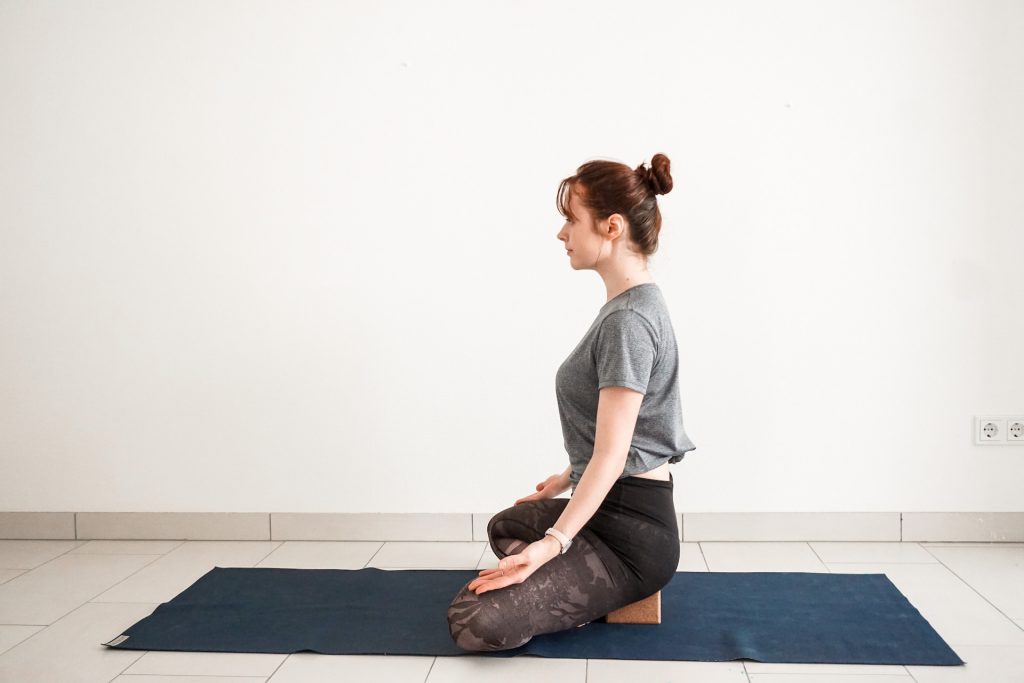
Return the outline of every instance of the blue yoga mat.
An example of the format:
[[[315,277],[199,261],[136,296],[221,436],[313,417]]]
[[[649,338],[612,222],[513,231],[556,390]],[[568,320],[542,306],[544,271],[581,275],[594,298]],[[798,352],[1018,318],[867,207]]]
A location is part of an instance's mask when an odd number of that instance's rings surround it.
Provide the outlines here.
[[[764,662],[864,664],[956,665],[965,664],[885,575],[790,572],[679,572],[662,591],[662,624],[611,624],[599,621],[557,633],[538,635],[517,649],[473,654],[456,647],[449,634],[445,611],[457,591],[480,572],[473,570],[292,569],[288,568],[215,567],[178,595],[104,645],[116,649],[261,653],[284,653],[513,656],[639,660],[727,661],[743,658]]]

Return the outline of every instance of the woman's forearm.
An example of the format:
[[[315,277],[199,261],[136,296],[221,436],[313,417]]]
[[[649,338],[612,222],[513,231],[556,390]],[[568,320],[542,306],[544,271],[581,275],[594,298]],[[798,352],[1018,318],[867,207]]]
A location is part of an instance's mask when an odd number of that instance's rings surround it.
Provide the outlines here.
[[[622,472],[624,465],[623,459],[612,457],[600,458],[595,454],[585,469],[572,496],[554,526],[557,529],[571,538],[575,537],[595,513]]]

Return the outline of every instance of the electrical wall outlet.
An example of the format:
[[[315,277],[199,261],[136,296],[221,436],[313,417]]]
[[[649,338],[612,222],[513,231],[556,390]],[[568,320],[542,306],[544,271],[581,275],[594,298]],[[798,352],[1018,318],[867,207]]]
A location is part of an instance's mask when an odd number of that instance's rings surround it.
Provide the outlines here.
[[[989,416],[975,416],[975,444],[980,445],[1024,445],[1024,416]]]
[[[1024,417],[1019,417],[1017,418],[1009,418],[1007,425],[1007,438],[1008,442],[1024,443]]]

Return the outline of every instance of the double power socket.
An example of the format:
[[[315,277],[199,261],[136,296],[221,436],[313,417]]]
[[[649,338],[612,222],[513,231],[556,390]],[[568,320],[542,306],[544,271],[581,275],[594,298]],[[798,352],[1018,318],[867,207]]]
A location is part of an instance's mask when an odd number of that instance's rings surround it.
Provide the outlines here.
[[[975,443],[979,445],[1024,445],[1024,415],[1017,416],[975,416]]]

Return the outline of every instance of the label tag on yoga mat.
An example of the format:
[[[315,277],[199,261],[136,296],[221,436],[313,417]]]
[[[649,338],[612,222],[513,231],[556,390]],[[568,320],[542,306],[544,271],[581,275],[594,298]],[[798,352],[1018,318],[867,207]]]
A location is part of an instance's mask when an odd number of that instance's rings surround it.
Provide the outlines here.
[[[122,635],[106,643],[103,643],[103,645],[111,646],[115,646],[120,644],[129,638],[130,636],[126,635]]]

